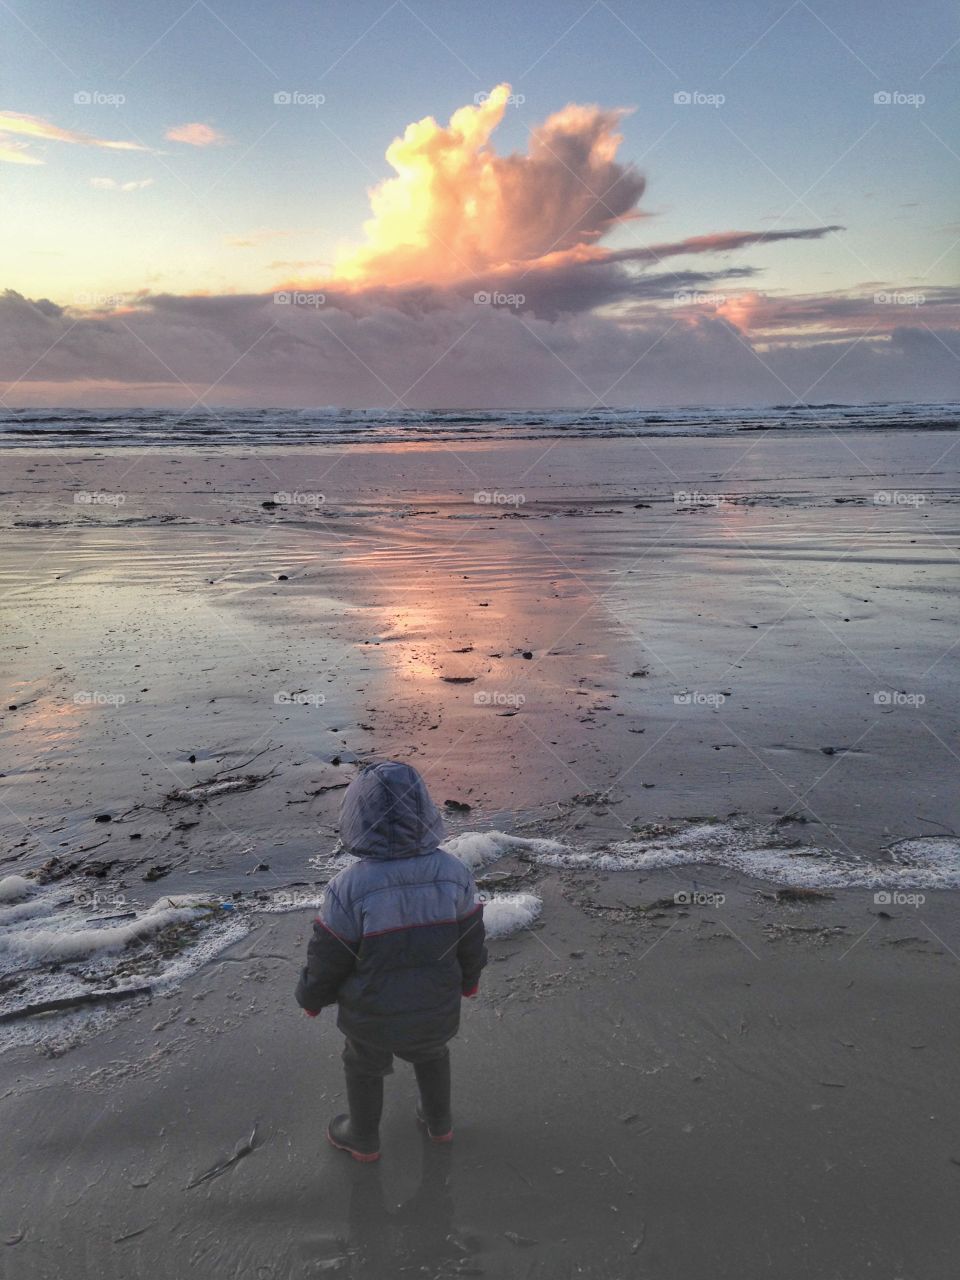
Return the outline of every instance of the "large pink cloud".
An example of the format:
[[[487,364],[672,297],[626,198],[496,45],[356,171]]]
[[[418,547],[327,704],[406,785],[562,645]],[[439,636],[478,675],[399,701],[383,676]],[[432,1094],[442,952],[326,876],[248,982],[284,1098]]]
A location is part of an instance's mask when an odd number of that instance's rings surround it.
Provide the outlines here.
[[[622,138],[616,130],[624,112],[571,103],[532,131],[527,154],[498,155],[490,138],[504,116],[511,87],[502,83],[478,103],[457,110],[445,128],[429,116],[409,126],[389,147],[385,157],[396,173],[371,190],[372,217],[365,225],[366,243],[339,256],[333,278],[358,284],[439,283],[534,260],[546,254],[593,241],[633,210],[644,189],[646,180],[632,166],[619,164],[615,157]]]

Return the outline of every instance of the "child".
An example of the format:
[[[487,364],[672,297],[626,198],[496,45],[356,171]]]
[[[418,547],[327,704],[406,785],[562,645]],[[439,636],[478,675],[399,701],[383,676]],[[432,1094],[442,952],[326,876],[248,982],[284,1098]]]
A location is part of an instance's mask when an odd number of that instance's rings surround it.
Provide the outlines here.
[[[461,996],[475,996],[485,959],[483,913],[472,874],[461,861],[438,847],[444,836],[443,821],[416,769],[401,762],[385,762],[364,769],[347,787],[341,808],[340,837],[345,850],[359,859],[334,877],[327,887],[296,992],[296,1001],[311,1017],[334,1002],[339,1005],[338,1025],[347,1037],[343,1053],[349,1114],[335,1116],[326,1132],[331,1144],[362,1162],[378,1160],[384,1076],[391,1072],[394,1054],[413,1064],[421,1096],[417,1114],[434,1143],[451,1141],[449,1041],[459,1029]]]

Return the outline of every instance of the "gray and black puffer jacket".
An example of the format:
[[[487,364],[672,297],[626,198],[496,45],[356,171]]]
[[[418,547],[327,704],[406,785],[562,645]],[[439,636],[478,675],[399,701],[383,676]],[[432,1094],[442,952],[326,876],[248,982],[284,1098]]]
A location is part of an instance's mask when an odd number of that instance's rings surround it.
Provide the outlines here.
[[[461,995],[474,993],[486,960],[482,904],[478,902],[474,878],[464,863],[438,847],[444,835],[442,819],[420,775],[411,765],[386,761],[363,770],[346,789],[341,810],[340,837],[346,851],[360,859],[336,875],[327,887],[295,995],[300,1006],[313,1013],[336,1002],[339,1006],[338,1026],[347,1036],[396,1051],[446,1042],[459,1028]]]

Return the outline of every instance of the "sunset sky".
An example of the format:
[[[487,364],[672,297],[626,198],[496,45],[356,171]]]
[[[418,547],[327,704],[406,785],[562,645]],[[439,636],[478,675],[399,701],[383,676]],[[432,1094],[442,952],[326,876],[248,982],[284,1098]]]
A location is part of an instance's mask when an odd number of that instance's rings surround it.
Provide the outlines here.
[[[0,168],[4,189],[0,387],[5,404],[578,405],[959,398],[960,143],[956,133],[960,31],[954,5],[751,3],[732,5],[535,2],[230,3],[74,4],[59,0],[4,4]]]

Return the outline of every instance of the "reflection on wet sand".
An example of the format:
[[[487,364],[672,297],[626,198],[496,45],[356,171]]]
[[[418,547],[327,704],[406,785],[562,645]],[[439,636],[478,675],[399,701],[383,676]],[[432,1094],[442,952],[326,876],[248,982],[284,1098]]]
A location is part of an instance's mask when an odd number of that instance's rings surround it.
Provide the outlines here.
[[[348,1220],[348,1274],[360,1280],[380,1280],[391,1275],[442,1274],[446,1268],[466,1267],[471,1253],[470,1242],[459,1235],[455,1226],[453,1185],[455,1173],[456,1154],[453,1150],[439,1151],[424,1137],[421,1143],[421,1167],[419,1183],[413,1193],[396,1206],[388,1204],[380,1167],[362,1168],[352,1165]]]

